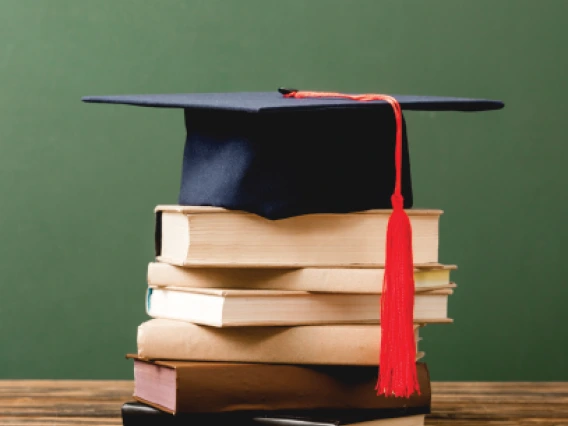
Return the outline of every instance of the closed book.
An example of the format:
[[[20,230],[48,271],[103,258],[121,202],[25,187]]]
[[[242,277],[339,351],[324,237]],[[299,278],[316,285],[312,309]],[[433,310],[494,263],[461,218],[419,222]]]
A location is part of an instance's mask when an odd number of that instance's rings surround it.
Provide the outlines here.
[[[201,413],[178,413],[174,415],[139,402],[127,402],[122,405],[121,412],[124,426],[207,426],[221,424],[232,426],[386,426],[423,426],[424,415],[430,413],[430,406],[416,407],[405,407],[389,409],[365,410],[327,410],[260,412]]]
[[[149,285],[155,287],[176,287],[245,289],[353,293],[367,293],[376,294],[381,292],[384,275],[384,269],[380,268],[232,268],[216,268],[212,267],[198,268],[190,268],[177,266],[161,262],[151,262],[148,266],[147,277]],[[414,272],[415,291],[419,292],[446,287],[450,282],[450,272],[457,268],[453,265],[432,264],[421,268],[416,268]]]
[[[202,360],[232,362],[300,364],[354,365],[376,366],[379,359],[381,334],[380,325],[338,325],[283,327],[238,327],[216,328],[181,321],[161,319],[152,319],[138,326],[137,341],[137,353],[140,358],[197,361]],[[418,343],[418,326],[415,326],[415,336]],[[417,358],[421,357],[423,353],[418,353]]]
[[[309,366],[273,364],[227,363],[219,362],[150,361],[134,358],[134,399],[171,413],[192,412],[274,411],[285,410],[337,410],[382,409],[430,405],[430,381],[425,363],[417,363],[417,373],[421,394],[415,393],[409,399],[378,396],[376,389],[378,367],[354,366]]]
[[[269,220],[253,214],[210,207],[170,206],[158,206],[155,210],[156,216],[155,239],[157,260],[181,266],[254,267],[379,267],[384,265],[386,233],[390,210],[372,210],[356,213],[334,214],[309,214],[278,220]],[[413,234],[413,258],[415,265],[438,263],[438,238],[440,210],[411,210],[407,211],[411,222]]]
[[[380,296],[373,294],[319,293],[296,291],[190,288],[186,287],[148,288],[147,297],[147,312],[152,318],[173,319],[218,327],[245,326],[288,326],[318,324],[333,324],[380,323]],[[446,289],[417,293],[414,298],[414,321],[420,323],[451,322],[447,314],[448,296],[453,294],[449,284]]]

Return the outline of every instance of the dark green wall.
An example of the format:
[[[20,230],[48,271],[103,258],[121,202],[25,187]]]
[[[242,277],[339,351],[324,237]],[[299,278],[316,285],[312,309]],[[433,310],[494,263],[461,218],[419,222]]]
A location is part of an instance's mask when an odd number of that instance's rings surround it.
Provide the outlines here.
[[[497,98],[508,103],[504,111],[479,114],[407,113],[417,207],[443,208],[440,261],[460,265],[454,276],[459,286],[449,305],[454,325],[426,327],[424,347],[434,380],[568,380],[565,360],[568,349],[566,302],[568,298],[565,265],[568,231],[566,113],[568,57],[568,0],[387,1],[144,0],[0,0],[0,378],[131,378],[131,365],[123,355],[135,350],[136,326],[147,318],[143,307],[146,267],[153,254],[153,206],[176,201],[184,133],[181,111],[81,104],[82,95],[136,93],[274,90],[281,85],[316,90],[446,95]]]

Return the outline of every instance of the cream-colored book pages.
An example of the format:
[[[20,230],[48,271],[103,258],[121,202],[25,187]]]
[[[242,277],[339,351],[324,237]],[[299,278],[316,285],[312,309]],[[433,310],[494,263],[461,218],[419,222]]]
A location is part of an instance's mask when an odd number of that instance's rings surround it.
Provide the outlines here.
[[[387,418],[367,421],[347,424],[342,426],[424,426],[425,415],[413,415],[409,416],[396,418]],[[258,418],[255,422],[268,426],[281,426],[281,420],[272,418]],[[299,419],[286,419],[286,424],[290,426],[306,426],[306,421]],[[320,423],[327,425],[331,423],[327,422]],[[310,421],[309,423],[314,423]]]
[[[305,215],[273,221],[248,213],[193,212],[186,208],[158,210],[159,230],[157,260],[181,266],[256,267],[340,267],[379,267],[384,263],[386,230],[390,211],[380,210],[363,213]],[[438,263],[438,228],[441,211],[431,210],[408,210],[413,230],[413,257],[416,264]]]
[[[171,319],[218,327],[253,326],[288,326],[318,324],[353,324],[380,323],[380,295],[336,293],[287,292],[274,290],[244,290],[169,288],[149,288],[147,311],[148,315],[154,318]],[[448,322],[447,313],[448,296],[453,292],[451,288],[416,294],[414,306],[414,318],[416,322]]]
[[[160,290],[187,293],[193,293],[207,295],[222,298],[248,298],[252,300],[259,298],[272,298],[275,300],[287,297],[294,297],[301,296],[306,297],[310,295],[310,292],[300,291],[268,290],[240,289],[205,288],[177,287],[169,287],[165,288],[155,287],[149,287]]]
[[[377,294],[381,292],[384,275],[384,269],[376,268],[305,268],[294,269],[260,268],[186,268],[159,262],[153,262],[148,265],[147,277],[149,286],[162,287],[225,288],[233,288],[269,290],[304,291],[338,293],[358,293]],[[445,287],[450,283],[450,272],[457,268],[453,265],[442,265],[438,264],[428,268],[417,268],[414,273],[415,285],[416,292]]]
[[[317,326],[214,328],[181,321],[158,319],[152,319],[138,326],[137,343],[139,357],[150,359],[241,362],[348,365],[378,365],[381,333],[379,325],[335,325]],[[418,340],[418,326],[415,326],[416,339]]]
[[[410,416],[395,418],[381,419],[362,422],[353,423],[348,426],[423,426],[425,422],[425,415],[414,415]]]

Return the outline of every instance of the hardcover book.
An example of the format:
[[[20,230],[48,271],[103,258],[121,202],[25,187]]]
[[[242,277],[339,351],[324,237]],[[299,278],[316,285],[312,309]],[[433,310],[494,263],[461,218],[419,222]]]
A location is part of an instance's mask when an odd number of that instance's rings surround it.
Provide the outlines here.
[[[379,284],[383,282],[384,276],[384,269],[380,268],[248,268],[193,268],[181,267],[160,262],[151,262],[148,266],[147,276],[149,287],[180,287],[273,290],[342,293],[376,294],[381,292],[382,288]],[[450,272],[457,267],[453,265],[433,264],[414,269],[415,292],[419,292],[442,288],[450,284]]]
[[[123,405],[121,410],[123,426],[201,426],[222,424],[234,426],[422,426],[424,421],[424,415],[430,413],[430,406],[371,410],[282,411],[269,413],[249,412],[214,413],[179,413],[175,415],[159,410],[146,404],[135,402],[128,402]]]
[[[372,294],[318,293],[295,291],[188,288],[184,287],[176,288],[167,288],[149,288],[147,294],[147,314],[153,318],[172,319],[219,327],[240,326],[286,326],[320,324],[380,323],[380,296]],[[414,321],[418,323],[430,323],[451,322],[447,314],[448,296],[453,294],[449,284],[446,289],[417,293],[414,298]]]
[[[425,363],[417,363],[418,380],[421,393],[415,393],[409,399],[378,396],[375,387],[377,380],[377,367],[353,366],[311,366],[210,362],[159,361],[153,362],[134,357],[134,399],[170,413],[193,413],[251,411],[308,410],[329,410],[388,409],[407,407],[422,407],[430,404],[430,379]]]
[[[315,214],[298,216],[275,221],[265,219],[254,214],[211,207],[173,206],[159,206],[155,208],[156,218],[155,236],[157,260],[185,267],[205,266],[228,267],[379,267],[384,266],[387,223],[392,210],[372,210],[354,213],[334,214]],[[440,210],[407,210],[413,230],[413,248],[414,264],[425,265],[438,262],[438,238]]]
[[[138,356],[145,359],[198,361],[202,360],[232,362],[300,364],[347,365],[358,365],[377,366],[379,358],[381,334],[380,325],[342,325],[275,327],[234,327],[218,328],[194,324],[189,322],[161,319],[154,319],[143,323],[138,328],[137,342]],[[418,344],[418,325],[415,325],[415,340]],[[416,359],[422,358],[423,354],[419,352]]]

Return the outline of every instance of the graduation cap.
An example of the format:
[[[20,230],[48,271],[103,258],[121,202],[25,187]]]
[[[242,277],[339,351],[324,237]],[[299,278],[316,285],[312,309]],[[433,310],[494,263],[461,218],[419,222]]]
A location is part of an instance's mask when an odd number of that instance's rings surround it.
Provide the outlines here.
[[[393,209],[387,231],[385,270],[381,302],[381,326],[382,330],[379,377],[376,388],[380,395],[408,397],[419,390],[416,374],[413,323],[414,284],[413,280],[412,237],[409,219],[403,208],[412,208],[412,191],[408,145],[403,110],[474,112],[501,109],[505,104],[493,100],[447,97],[364,94],[360,95],[280,89],[273,92],[94,96],[82,98],[86,102],[134,105],[145,107],[184,109],[186,134],[179,199],[179,205],[213,206],[250,212],[272,220],[313,213],[343,213],[374,209]]]

